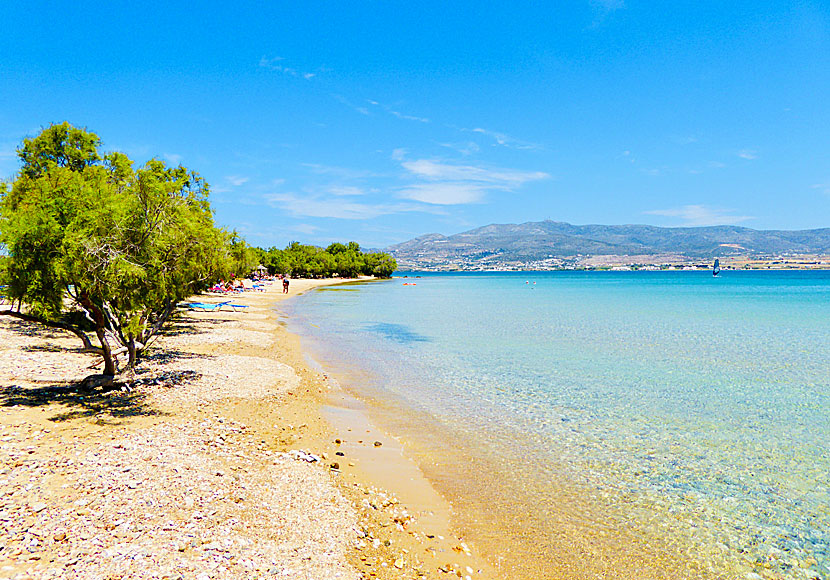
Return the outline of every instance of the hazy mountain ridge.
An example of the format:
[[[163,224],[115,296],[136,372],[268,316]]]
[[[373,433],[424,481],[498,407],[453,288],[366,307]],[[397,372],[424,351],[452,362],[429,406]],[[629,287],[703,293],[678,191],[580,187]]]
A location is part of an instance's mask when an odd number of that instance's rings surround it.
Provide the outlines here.
[[[491,263],[495,260],[503,262],[535,262],[553,259],[569,259],[578,256],[646,256],[671,255],[692,259],[734,255],[771,256],[786,254],[830,254],[830,228],[807,230],[758,230],[736,226],[683,227],[671,228],[643,225],[573,225],[565,222],[544,221],[519,224],[492,224],[450,236],[428,234],[386,248],[400,264],[411,266],[435,265],[442,262]]]

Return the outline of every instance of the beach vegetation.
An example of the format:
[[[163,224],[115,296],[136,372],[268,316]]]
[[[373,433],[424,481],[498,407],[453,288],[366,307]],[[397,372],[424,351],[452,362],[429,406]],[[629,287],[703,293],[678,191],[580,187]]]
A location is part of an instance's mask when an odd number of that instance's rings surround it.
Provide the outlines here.
[[[230,254],[231,260],[230,267],[232,273],[243,273],[252,272],[259,264],[261,260],[261,250],[251,246],[235,231],[230,234]]]
[[[123,153],[101,153],[101,139],[93,133],[66,123],[48,126],[36,137],[24,140],[17,153],[22,166],[14,181],[0,184],[0,239],[7,255],[4,274],[5,292],[18,306],[0,313],[73,332],[82,340],[86,350],[103,356],[103,376],[112,377],[117,373],[117,355],[126,354],[126,369],[131,371],[140,356],[174,312],[178,302],[203,289],[218,276],[231,270],[240,243],[234,246],[232,236],[215,226],[208,198],[209,186],[198,174],[182,166],[170,167],[156,158],[138,167]],[[88,333],[95,335],[95,345]]]
[[[348,278],[355,278],[361,276],[390,277],[397,267],[395,260],[388,254],[381,252],[363,252],[357,242],[333,243],[325,248],[300,243],[295,241],[282,250],[275,247],[266,249],[256,248],[260,253],[260,261],[268,270],[270,274],[280,274],[295,277],[321,278],[336,276]]]

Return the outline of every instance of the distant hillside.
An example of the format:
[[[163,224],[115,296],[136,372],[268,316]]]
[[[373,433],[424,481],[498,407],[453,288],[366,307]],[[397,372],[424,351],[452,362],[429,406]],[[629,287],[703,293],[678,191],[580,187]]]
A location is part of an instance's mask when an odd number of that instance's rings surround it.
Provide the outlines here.
[[[670,256],[677,259],[704,259],[736,255],[760,257],[787,254],[830,254],[830,228],[797,231],[769,230],[765,231],[733,226],[667,228],[643,225],[590,225],[578,226],[562,222],[543,221],[520,224],[493,224],[450,236],[429,234],[386,248],[403,267],[435,267],[448,264],[492,266],[522,263],[569,260],[587,256]]]

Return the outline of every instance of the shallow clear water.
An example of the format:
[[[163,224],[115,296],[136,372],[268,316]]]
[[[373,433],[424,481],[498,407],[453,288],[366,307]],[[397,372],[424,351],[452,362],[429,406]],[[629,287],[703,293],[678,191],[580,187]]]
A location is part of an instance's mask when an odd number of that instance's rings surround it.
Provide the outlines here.
[[[515,473],[516,482],[533,479],[544,494],[545,481],[553,476],[576,482],[604,501],[609,519],[637,521],[655,535],[683,536],[699,559],[720,561],[715,568],[764,577],[803,578],[830,576],[830,272],[726,272],[715,278],[706,272],[585,272],[440,274],[315,291],[295,301],[292,324],[328,362],[368,371],[353,388],[360,395],[393,402],[430,418],[430,428],[470,434],[478,429],[500,434],[486,441],[488,455],[514,456],[519,452],[533,458],[526,473]]]

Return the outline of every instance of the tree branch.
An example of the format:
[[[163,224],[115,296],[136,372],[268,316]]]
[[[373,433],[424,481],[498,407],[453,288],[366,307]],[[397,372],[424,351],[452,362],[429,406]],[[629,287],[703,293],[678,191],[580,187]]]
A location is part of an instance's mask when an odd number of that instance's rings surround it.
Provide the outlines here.
[[[71,332],[80,338],[84,345],[84,349],[90,352],[95,352],[95,348],[90,339],[82,330],[72,325],[56,321],[51,321],[24,313],[18,311],[8,310],[0,310],[0,315],[9,316],[30,322],[37,323],[49,327],[65,330]]]

